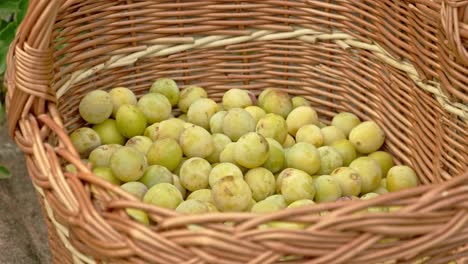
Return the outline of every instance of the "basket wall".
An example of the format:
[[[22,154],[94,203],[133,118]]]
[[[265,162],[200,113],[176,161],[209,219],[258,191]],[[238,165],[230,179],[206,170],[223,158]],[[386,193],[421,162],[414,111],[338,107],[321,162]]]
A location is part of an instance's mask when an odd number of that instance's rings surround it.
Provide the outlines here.
[[[468,255],[466,244],[468,237],[468,129],[467,96],[468,74],[468,10],[466,1],[387,0],[383,1],[286,1],[276,0],[254,1],[95,1],[33,0],[9,54],[7,81],[8,88],[7,105],[10,132],[24,152],[33,182],[44,199],[44,208],[49,222],[51,245],[57,263],[107,260],[111,262],[214,263],[276,263],[284,256],[301,255],[306,257],[289,262],[332,263],[373,263],[394,260],[404,263],[428,257],[431,263],[444,263]],[[95,178],[81,162],[67,135],[84,124],[77,112],[78,102],[87,91],[125,86],[142,95],[157,77],[173,77],[182,88],[194,84],[205,87],[211,97],[219,100],[228,88],[252,89],[257,95],[264,88],[277,87],[295,95],[302,95],[308,99],[326,124],[337,111],[351,111],[364,120],[373,119],[386,130],[387,140],[385,148],[396,156],[398,162],[412,165],[425,185],[408,191],[384,195],[372,201],[335,203],[278,213],[260,218],[249,214],[231,214],[184,217],[163,209],[141,204],[117,188]],[[312,225],[305,231],[257,230],[257,226],[272,219],[307,222]],[[157,224],[149,229],[129,219],[123,210],[128,206],[145,209]],[[371,205],[398,205],[404,207],[396,213],[358,216],[352,213]],[[66,162],[74,163],[79,174],[64,173],[60,166]],[[197,224],[205,229],[187,230],[186,225]],[[99,187],[97,193],[90,192],[90,183]],[[316,213],[329,209],[330,214],[319,217]],[[398,237],[385,244],[376,241]],[[236,223],[234,227],[223,225],[227,221]]]

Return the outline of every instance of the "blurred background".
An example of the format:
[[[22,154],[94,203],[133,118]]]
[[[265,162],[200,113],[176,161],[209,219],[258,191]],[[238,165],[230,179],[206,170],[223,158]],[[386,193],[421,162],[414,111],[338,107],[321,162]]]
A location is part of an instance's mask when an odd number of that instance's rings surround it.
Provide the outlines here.
[[[0,247],[3,251],[0,255],[0,264],[22,264],[51,263],[50,255],[47,240],[47,230],[37,196],[28,174],[23,155],[7,133],[5,115],[5,103],[6,89],[4,85],[4,75],[6,68],[6,58],[9,46],[15,35],[18,26],[26,13],[28,5],[28,0],[0,0]]]

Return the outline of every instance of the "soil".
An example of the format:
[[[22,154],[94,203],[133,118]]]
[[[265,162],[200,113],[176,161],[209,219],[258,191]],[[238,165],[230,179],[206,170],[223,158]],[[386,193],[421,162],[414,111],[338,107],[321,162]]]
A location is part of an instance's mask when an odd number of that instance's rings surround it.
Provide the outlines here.
[[[18,148],[14,142],[8,135],[5,125],[0,125],[0,164],[8,168],[12,174],[11,178],[7,179],[0,179],[0,247],[3,251],[0,255],[0,263],[5,264],[13,263],[16,264],[32,264],[41,263],[39,264],[51,263],[46,226],[36,192],[29,177],[23,153]]]

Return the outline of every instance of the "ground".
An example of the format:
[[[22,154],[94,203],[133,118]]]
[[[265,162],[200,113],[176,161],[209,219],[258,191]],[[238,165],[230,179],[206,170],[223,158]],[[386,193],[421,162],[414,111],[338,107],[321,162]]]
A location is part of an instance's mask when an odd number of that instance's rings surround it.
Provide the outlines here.
[[[0,179],[0,247],[3,251],[0,255],[0,263],[5,264],[22,264],[51,263],[49,249],[47,241],[47,230],[40,207],[36,193],[29,177],[25,163],[24,157],[22,153],[8,135],[5,126],[0,125],[0,164],[9,168],[12,172],[12,177],[8,179]]]

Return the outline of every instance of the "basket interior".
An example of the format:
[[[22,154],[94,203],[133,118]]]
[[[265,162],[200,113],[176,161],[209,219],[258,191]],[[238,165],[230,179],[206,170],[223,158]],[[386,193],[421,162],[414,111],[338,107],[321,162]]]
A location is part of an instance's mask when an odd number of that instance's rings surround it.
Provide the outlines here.
[[[55,46],[54,59],[54,89],[61,91],[58,106],[66,130],[70,132],[84,124],[77,111],[79,101],[86,92],[95,89],[108,90],[117,86],[128,87],[140,95],[148,90],[152,82],[159,77],[175,78],[181,88],[194,84],[207,88],[209,96],[219,101],[226,90],[232,88],[248,89],[258,94],[263,88],[272,87],[283,89],[292,95],[302,95],[310,101],[324,123],[328,123],[334,114],[341,111],[348,111],[356,114],[363,120],[373,119],[384,129],[387,136],[385,149],[393,153],[399,163],[409,164],[415,169],[424,184],[440,182],[460,174],[466,169],[466,141],[466,123],[446,113],[432,95],[419,88],[406,72],[388,64],[380,57],[388,56],[407,63],[410,59],[404,44],[412,36],[392,33],[398,31],[398,23],[388,17],[386,27],[380,27],[373,16],[376,11],[394,8],[399,11],[399,6],[371,4],[367,1],[351,4],[332,5],[322,1],[282,1],[282,5],[274,4],[278,1],[256,1],[241,3],[186,1],[175,3],[171,1],[140,1],[129,4],[125,1],[77,1],[58,14],[53,37]],[[104,67],[78,81],[72,79],[73,75],[126,56],[135,56],[149,48],[179,47],[210,36],[222,36],[232,38],[251,35],[255,32],[269,34],[300,31],[306,29],[320,33],[345,33],[351,39],[364,45],[378,43],[388,54],[350,45],[346,48],[336,39],[318,39],[314,42],[298,37],[260,40],[255,39],[214,47],[196,47],[170,53],[142,56],[132,63]],[[386,35],[390,32],[393,39],[378,37],[377,33]],[[70,79],[73,83],[65,90],[61,89]],[[431,74],[426,66],[426,77]]]

